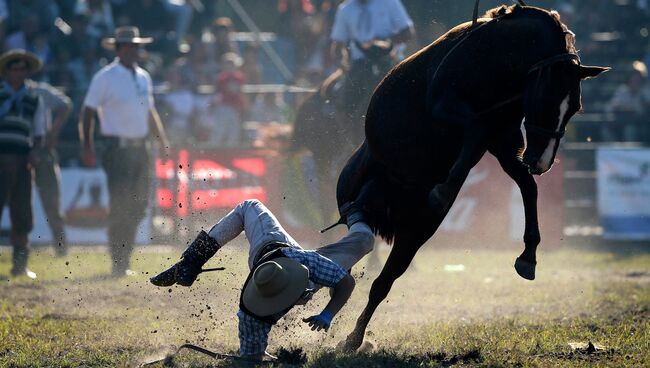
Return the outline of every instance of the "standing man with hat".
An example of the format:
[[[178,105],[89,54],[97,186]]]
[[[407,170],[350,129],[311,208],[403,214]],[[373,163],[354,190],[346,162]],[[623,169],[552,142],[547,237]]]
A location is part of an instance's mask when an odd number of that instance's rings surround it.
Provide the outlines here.
[[[0,89],[0,216],[4,205],[8,203],[11,221],[10,241],[13,247],[11,276],[25,275],[31,278],[36,278],[36,274],[27,269],[29,251],[28,244],[28,236],[33,226],[31,194],[32,190],[32,176],[31,169],[37,162],[36,149],[41,146],[46,127],[45,111],[43,103],[37,92],[25,84],[27,76],[39,70],[42,65],[37,56],[22,49],[14,49],[0,55],[0,75],[4,80]]]
[[[102,163],[108,182],[110,211],[108,221],[108,239],[113,262],[112,275],[119,276],[135,274],[129,269],[131,253],[138,225],[144,217],[148,204],[151,173],[151,160],[147,138],[151,129],[163,149],[163,156],[167,155],[169,144],[158,113],[155,107],[152,91],[152,82],[148,72],[138,66],[137,61],[141,45],[151,43],[152,39],[148,37],[141,38],[137,27],[120,27],[115,30],[115,37],[104,39],[102,43],[105,48],[114,49],[117,56],[114,61],[96,73],[92,80],[84,102],[79,124],[80,140],[82,145],[81,158],[84,165],[91,167],[96,165],[96,156],[93,137],[95,115],[99,115],[101,136],[105,149],[102,158]]]
[[[240,356],[253,360],[276,358],[266,352],[270,330],[294,305],[305,304],[320,287],[332,288],[331,299],[320,314],[302,320],[314,330],[329,329],[333,318],[348,300],[355,286],[354,280],[347,271],[372,249],[374,245],[374,235],[365,220],[367,216],[359,200],[348,207],[346,221],[349,228],[348,234],[337,242],[313,251],[305,250],[286,232],[272,213],[258,200],[246,200],[238,205],[211,228],[209,232],[202,231],[184,252],[181,261],[150,280],[154,285],[167,287],[177,283],[183,286],[191,286],[201,271],[201,267],[223,246],[244,231],[250,245],[248,261],[250,273],[245,282],[241,293],[238,316],[239,322]]]

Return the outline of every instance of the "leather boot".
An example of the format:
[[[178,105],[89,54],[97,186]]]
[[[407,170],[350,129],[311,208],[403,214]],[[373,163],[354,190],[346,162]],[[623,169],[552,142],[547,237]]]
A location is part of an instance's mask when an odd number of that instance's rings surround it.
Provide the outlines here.
[[[170,286],[176,283],[183,286],[191,286],[201,271],[202,266],[214,255],[221,246],[204,231],[201,231],[193,242],[189,246],[181,256],[181,260],[168,269],[150,279],[151,283],[157,286]]]
[[[12,258],[13,263],[12,268],[10,272],[12,276],[27,276],[30,278],[34,279],[37,277],[35,273],[27,269],[27,264],[29,253],[29,249],[26,247],[14,247]]]

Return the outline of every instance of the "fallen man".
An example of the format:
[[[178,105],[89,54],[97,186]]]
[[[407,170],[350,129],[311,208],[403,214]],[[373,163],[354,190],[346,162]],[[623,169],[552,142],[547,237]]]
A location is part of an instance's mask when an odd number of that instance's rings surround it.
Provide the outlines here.
[[[209,232],[202,231],[183,253],[179,262],[150,280],[154,285],[167,287],[177,283],[183,286],[191,286],[201,271],[201,267],[223,246],[244,231],[250,245],[248,261],[250,272],[242,289],[238,314],[239,322],[240,356],[255,360],[276,359],[266,351],[270,329],[295,305],[302,305],[310,300],[314,292],[321,287],[332,288],[331,299],[320,314],[303,319],[313,330],[328,330],[334,317],[348,300],[354,288],[355,283],[348,270],[374,248],[374,236],[365,219],[360,204],[351,204],[345,217],[349,230],[346,236],[337,242],[312,251],[303,249],[282,227],[270,210],[257,200],[247,200],[238,205],[211,228]]]

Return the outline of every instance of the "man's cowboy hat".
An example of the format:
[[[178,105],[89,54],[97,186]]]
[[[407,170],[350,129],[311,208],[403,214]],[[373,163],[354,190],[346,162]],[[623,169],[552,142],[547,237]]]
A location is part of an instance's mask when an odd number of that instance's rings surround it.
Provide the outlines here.
[[[27,63],[28,72],[29,74],[36,72],[41,69],[42,63],[38,57],[34,54],[30,52],[26,51],[22,49],[12,49],[0,55],[0,77],[4,77],[6,72],[7,65],[11,62],[17,60],[23,60]]]
[[[285,257],[281,257],[261,264],[254,270],[253,275],[244,286],[242,299],[245,307],[257,316],[264,317],[272,315],[283,311],[289,308],[295,304],[306,290],[309,282],[309,271],[305,266],[294,260]]]
[[[117,43],[143,44],[147,44],[151,43],[153,39],[150,37],[140,37],[140,33],[138,27],[128,26],[120,27],[115,29],[115,36],[113,37],[106,38],[102,40],[102,46],[108,49],[113,49]]]

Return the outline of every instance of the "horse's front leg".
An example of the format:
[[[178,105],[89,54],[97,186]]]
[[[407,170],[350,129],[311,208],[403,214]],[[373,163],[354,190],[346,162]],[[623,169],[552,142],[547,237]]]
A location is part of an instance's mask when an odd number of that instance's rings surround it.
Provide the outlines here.
[[[536,260],[536,249],[541,240],[538,221],[537,202],[538,193],[537,184],[525,165],[517,159],[516,154],[511,153],[509,154],[500,154],[496,155],[502,168],[517,184],[521,192],[523,201],[525,217],[525,223],[524,238],[525,248],[522,254],[516,259],[515,268],[518,274],[522,277],[529,280],[534,280],[535,276]]]
[[[348,336],[344,345],[344,350],[349,351],[354,351],[360,347],[363,341],[366,329],[371,318],[379,304],[386,298],[395,280],[401,276],[406,270],[411,262],[417,251],[424,241],[404,241],[403,239],[397,238],[389,256],[380,274],[373,283],[369,295],[369,299],[367,304],[357,321],[354,329]]]

